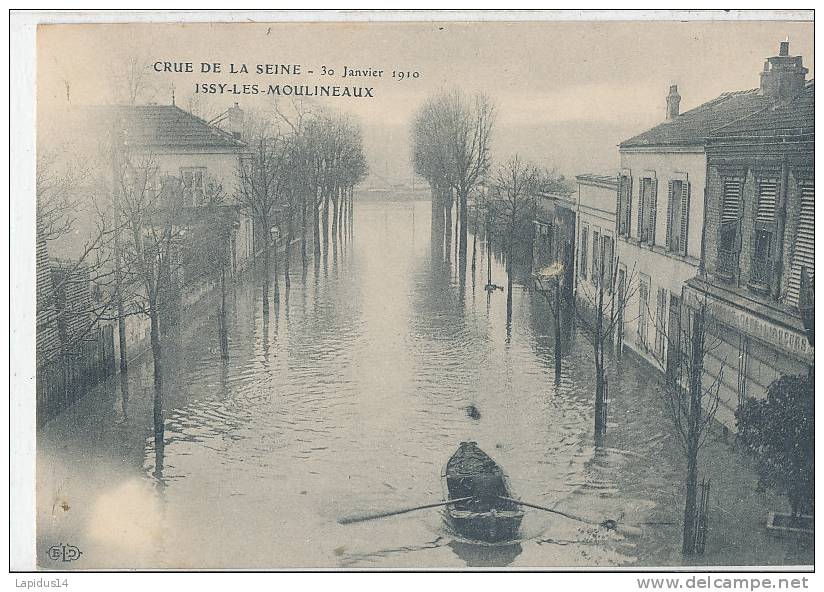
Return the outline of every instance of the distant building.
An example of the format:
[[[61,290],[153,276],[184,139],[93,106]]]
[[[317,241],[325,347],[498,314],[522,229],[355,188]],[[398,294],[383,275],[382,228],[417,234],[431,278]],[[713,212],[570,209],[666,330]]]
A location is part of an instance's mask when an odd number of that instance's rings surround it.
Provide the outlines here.
[[[533,254],[533,270],[536,274],[553,263],[560,263],[562,267],[561,284],[564,296],[568,301],[574,297],[575,285],[575,257],[576,215],[576,197],[574,193],[545,192],[538,195],[534,225]]]
[[[671,86],[666,101],[665,121],[649,130],[619,144],[620,170],[617,191],[616,230],[621,273],[633,275],[634,286],[630,293],[624,331],[624,343],[662,371],[678,363],[676,348],[670,348],[667,336],[679,334],[683,286],[698,274],[701,261],[707,164],[707,142],[716,130],[774,105],[776,99],[766,87],[785,85],[762,73],[762,87],[726,93],[691,110],[680,113],[680,96],[675,85]]]
[[[688,281],[685,297],[690,304],[706,297],[717,323],[721,345],[707,355],[705,364],[711,372],[725,364],[719,412],[730,423],[739,400],[746,396],[764,397],[768,385],[780,375],[806,373],[815,356],[801,314],[811,309],[814,272],[814,83],[806,80],[801,56],[790,56],[786,41],[777,56],[767,60],[758,94],[770,103],[751,115],[723,125],[710,134],[706,148],[708,164],[704,236],[704,274]]]

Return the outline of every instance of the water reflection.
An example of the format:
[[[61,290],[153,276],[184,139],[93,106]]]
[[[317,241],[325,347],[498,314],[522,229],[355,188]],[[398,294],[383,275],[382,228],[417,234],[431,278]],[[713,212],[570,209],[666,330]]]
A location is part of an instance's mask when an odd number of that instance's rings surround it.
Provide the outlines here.
[[[523,551],[522,547],[520,543],[505,545],[487,545],[478,543],[453,540],[447,544],[459,559],[468,567],[505,567],[511,564]]]

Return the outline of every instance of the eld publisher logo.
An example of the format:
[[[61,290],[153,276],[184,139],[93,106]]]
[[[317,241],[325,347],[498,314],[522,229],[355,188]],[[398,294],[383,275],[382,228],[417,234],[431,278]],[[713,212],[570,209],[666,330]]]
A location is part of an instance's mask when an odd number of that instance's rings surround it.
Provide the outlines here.
[[[79,559],[82,553],[75,545],[57,544],[48,549],[48,556],[51,560],[55,561],[70,562]]]

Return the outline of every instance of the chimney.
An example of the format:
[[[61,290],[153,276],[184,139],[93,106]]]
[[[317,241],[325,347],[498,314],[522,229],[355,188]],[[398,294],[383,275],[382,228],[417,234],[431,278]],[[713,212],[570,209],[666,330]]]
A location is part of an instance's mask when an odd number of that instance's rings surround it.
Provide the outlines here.
[[[764,68],[760,75],[760,94],[771,98],[775,101],[787,101],[797,96],[803,91],[806,80],[807,68],[803,67],[801,56],[791,56],[789,52],[789,40],[780,42],[779,55],[768,58],[765,62]]]
[[[234,105],[227,110],[226,130],[233,135],[236,139],[242,139],[242,132],[244,120],[244,113],[236,101]]]
[[[669,88],[669,93],[666,99],[667,104],[666,115],[666,120],[671,121],[679,116],[679,109],[681,97],[678,93],[677,85],[671,85]]]

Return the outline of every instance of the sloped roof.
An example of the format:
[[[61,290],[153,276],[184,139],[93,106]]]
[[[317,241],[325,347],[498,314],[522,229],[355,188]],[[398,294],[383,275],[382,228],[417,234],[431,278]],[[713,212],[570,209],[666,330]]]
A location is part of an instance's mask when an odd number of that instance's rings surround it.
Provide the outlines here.
[[[592,185],[606,186],[610,188],[617,188],[617,175],[612,175],[592,174],[586,173],[584,174],[576,175],[576,180],[581,183]]]
[[[814,136],[815,105],[814,86],[814,81],[807,81],[803,92],[791,101],[768,106],[752,114],[729,123],[713,131],[709,139],[731,139],[735,137],[745,137],[798,136]]]
[[[714,130],[747,116],[768,106],[772,100],[758,93],[759,88],[741,91],[727,92],[691,110],[684,112],[671,121],[667,121],[621,143],[619,147],[674,146],[682,146],[703,145]]]
[[[173,105],[144,105],[144,106],[113,107],[113,115],[120,117],[127,135],[127,141],[133,145],[161,147],[239,148],[245,147],[245,143],[228,133]]]

